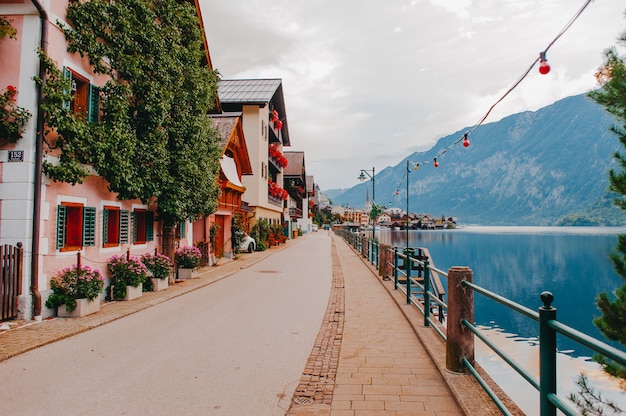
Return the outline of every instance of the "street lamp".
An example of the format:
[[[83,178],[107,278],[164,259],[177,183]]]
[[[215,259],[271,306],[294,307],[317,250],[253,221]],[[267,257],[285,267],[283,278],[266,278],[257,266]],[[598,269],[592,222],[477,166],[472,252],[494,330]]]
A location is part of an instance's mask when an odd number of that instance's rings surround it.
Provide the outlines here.
[[[405,227],[406,233],[406,251],[408,256],[409,244],[409,226],[410,222],[409,213],[409,175],[411,171],[409,167],[410,162],[407,158],[406,167],[406,173],[407,171],[406,178],[406,223]],[[417,163],[413,166],[413,170],[417,170],[419,166],[419,163]]]
[[[368,176],[372,183],[372,209],[376,209],[375,198],[375,169],[373,166],[371,170],[371,176],[368,170],[361,169],[359,177],[357,179],[362,182],[366,180]],[[372,223],[372,241],[376,240],[375,239],[375,228],[376,221],[375,217]],[[371,218],[371,212],[370,214],[370,220]]]

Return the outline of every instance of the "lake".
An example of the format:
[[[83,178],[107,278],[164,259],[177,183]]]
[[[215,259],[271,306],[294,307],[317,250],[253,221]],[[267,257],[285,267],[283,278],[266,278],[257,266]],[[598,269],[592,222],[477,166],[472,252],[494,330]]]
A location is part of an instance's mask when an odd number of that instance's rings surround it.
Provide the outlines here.
[[[453,230],[427,230],[409,231],[409,246],[429,248],[431,260],[438,269],[446,271],[453,266],[466,266],[472,269],[476,284],[534,310],[541,306],[540,295],[542,291],[552,291],[558,320],[576,329],[601,340],[607,341],[591,322],[599,313],[594,301],[600,292],[611,292],[623,284],[622,280],[613,268],[609,255],[615,249],[618,234],[626,234],[626,227],[497,227],[469,226]],[[539,324],[476,293],[475,298],[475,323],[488,328],[492,338],[502,345],[522,364],[537,368],[538,354],[536,347]],[[619,403],[626,402],[624,394],[602,375],[594,363],[589,362],[590,351],[559,335],[557,347],[563,354],[559,358],[559,389],[574,389],[576,375],[584,370],[604,390],[616,391]],[[501,360],[477,341],[477,360],[497,381],[514,387],[505,389],[517,403],[523,402],[535,411],[524,409],[530,415],[537,410],[528,398],[536,396],[531,386],[529,393],[513,382]],[[401,247],[406,247],[406,231],[376,229],[376,237],[381,243]],[[567,372],[571,373],[562,381],[561,376]],[[610,344],[623,349],[618,343]]]

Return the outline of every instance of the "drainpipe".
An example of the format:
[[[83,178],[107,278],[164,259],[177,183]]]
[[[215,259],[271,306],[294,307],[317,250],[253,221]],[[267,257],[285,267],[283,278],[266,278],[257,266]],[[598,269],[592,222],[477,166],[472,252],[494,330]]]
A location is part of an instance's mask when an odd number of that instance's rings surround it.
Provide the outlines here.
[[[37,95],[36,147],[35,152],[35,163],[34,184],[33,207],[32,244],[31,271],[31,291],[33,298],[34,309],[33,311],[34,319],[41,320],[42,301],[38,283],[39,277],[40,235],[41,203],[42,162],[43,154],[44,113],[41,109],[43,98],[43,91],[42,86],[38,86]],[[47,54],[48,36],[48,17],[46,12],[38,0],[31,0],[33,4],[37,9],[40,17],[41,25],[40,49]],[[44,84],[46,74],[44,62],[40,60],[39,69],[39,77]]]

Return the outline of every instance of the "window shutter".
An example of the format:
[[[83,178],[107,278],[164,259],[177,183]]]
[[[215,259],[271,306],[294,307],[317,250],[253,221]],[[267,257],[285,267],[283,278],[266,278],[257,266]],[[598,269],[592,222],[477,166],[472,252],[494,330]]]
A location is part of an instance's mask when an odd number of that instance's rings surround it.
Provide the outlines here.
[[[95,239],[96,217],[96,207],[84,207],[83,212],[83,246],[95,246]]]
[[[108,226],[109,210],[104,208],[103,213],[103,221],[102,232],[103,246],[107,244],[108,244]]]
[[[120,243],[128,243],[129,239],[129,211],[127,210],[121,210],[120,213],[120,230],[119,239]]]
[[[137,240],[137,225],[136,227],[137,221],[137,213],[133,211],[132,213],[132,217],[131,217],[133,233],[132,238],[132,243],[135,243]]]
[[[62,205],[57,205],[57,223],[56,244],[56,248],[59,249],[65,247],[65,235],[66,213],[66,207]]]
[[[96,124],[99,120],[99,88],[89,83],[89,94],[88,101],[89,99],[88,108],[88,121]]]
[[[154,216],[152,212],[147,212],[146,215],[146,241],[154,241]]]
[[[71,74],[70,70],[66,67],[62,67],[62,76],[64,80],[69,80],[70,86],[71,84]],[[70,101],[63,101],[63,109],[67,110],[71,110],[71,105]],[[69,88],[68,89],[64,89],[64,92],[69,94],[71,92]]]
[[[180,222],[179,226],[180,234],[180,238],[186,238],[186,221],[182,221],[184,222]]]

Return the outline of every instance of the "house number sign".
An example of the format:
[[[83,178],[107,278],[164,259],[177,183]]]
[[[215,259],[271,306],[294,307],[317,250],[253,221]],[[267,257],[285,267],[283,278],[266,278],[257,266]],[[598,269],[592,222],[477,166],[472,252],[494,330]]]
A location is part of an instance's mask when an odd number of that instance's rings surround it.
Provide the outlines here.
[[[8,161],[11,162],[23,162],[24,160],[24,150],[9,150],[8,153]]]

